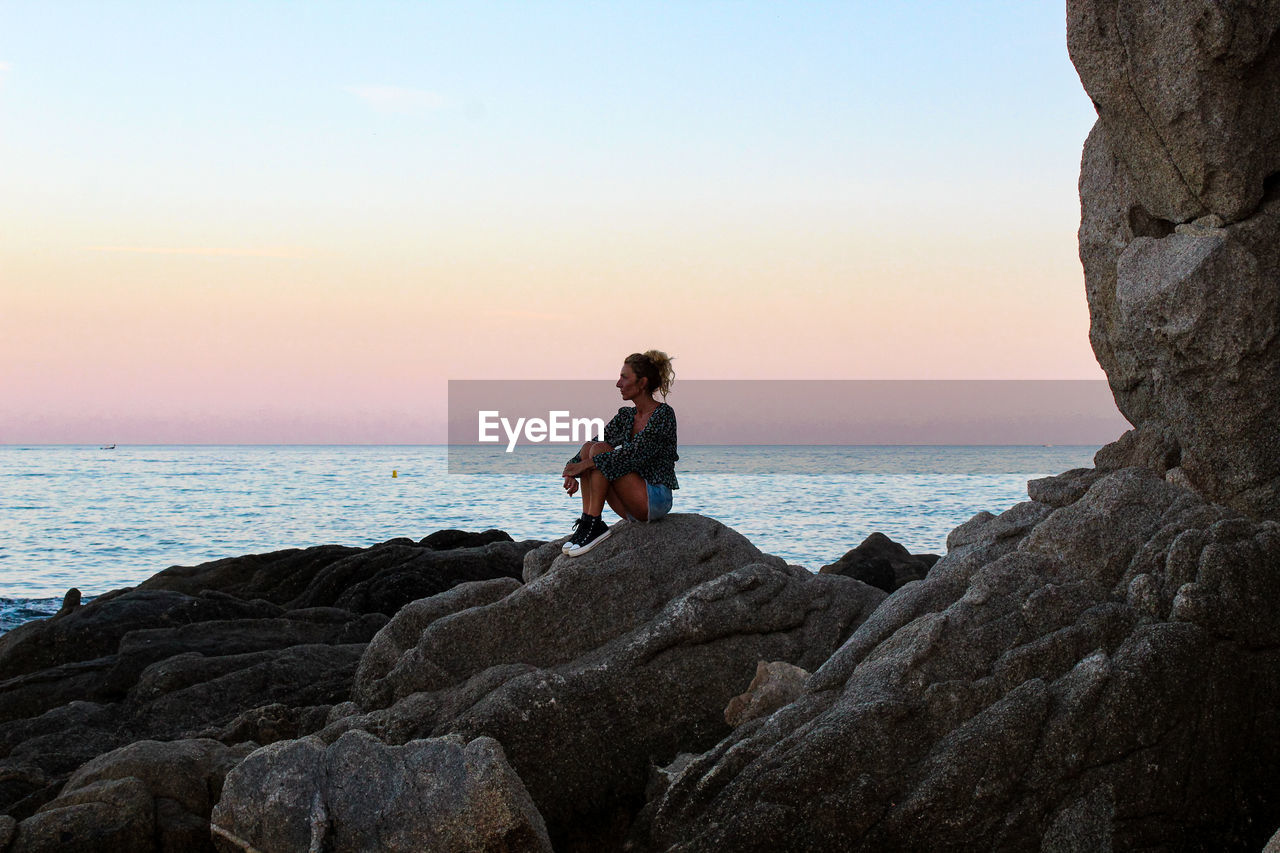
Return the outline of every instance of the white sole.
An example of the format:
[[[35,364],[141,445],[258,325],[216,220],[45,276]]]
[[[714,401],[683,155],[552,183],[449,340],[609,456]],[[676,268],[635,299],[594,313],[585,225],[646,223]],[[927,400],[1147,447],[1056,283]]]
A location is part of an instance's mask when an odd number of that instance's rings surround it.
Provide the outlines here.
[[[563,553],[571,557],[579,556],[588,552],[611,535],[612,528],[605,530],[601,535],[584,545],[576,547]]]

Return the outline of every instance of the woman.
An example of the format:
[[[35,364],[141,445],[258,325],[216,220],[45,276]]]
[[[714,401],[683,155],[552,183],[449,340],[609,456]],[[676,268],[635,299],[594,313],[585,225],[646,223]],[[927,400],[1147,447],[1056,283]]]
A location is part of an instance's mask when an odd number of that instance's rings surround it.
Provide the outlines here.
[[[678,460],[675,412],[668,404],[653,399],[655,390],[665,398],[675,377],[670,358],[663,352],[652,350],[626,357],[616,385],[624,399],[634,405],[622,407],[606,427],[603,442],[587,442],[563,470],[564,487],[571,497],[581,486],[583,510],[569,541],[563,547],[563,552],[573,557],[587,552],[609,536],[611,528],[600,518],[606,502],[624,520],[657,521],[668,513],[672,504],[672,490],[679,488],[673,465]]]

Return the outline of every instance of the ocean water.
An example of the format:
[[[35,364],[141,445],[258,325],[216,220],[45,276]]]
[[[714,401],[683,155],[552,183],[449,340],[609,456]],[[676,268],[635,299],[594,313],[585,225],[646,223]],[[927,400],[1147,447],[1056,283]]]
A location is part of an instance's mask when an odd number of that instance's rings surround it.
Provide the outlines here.
[[[139,582],[167,566],[194,564],[229,556],[330,543],[365,546],[402,536],[418,539],[439,528],[502,529],[517,539],[551,539],[568,534],[581,502],[564,494],[558,474],[567,454],[559,447],[521,448],[521,464],[501,473],[449,473],[467,468],[441,446],[122,446],[112,450],[84,446],[0,447],[0,631],[56,611],[67,588],[78,587],[86,598]],[[998,513],[1025,498],[1026,480],[1090,465],[1096,447],[772,446],[768,447],[682,447],[673,512],[701,512],[735,528],[763,550],[815,571],[836,559],[876,530],[884,533],[914,552],[944,553],[946,533],[982,509]]]

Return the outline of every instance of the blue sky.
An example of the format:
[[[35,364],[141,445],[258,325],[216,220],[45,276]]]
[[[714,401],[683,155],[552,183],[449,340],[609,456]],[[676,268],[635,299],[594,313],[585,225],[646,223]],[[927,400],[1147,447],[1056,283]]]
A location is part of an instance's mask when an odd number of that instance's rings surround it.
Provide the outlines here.
[[[441,425],[448,378],[612,378],[620,354],[657,345],[677,355],[687,376],[712,378],[1101,378],[1086,341],[1087,313],[1075,244],[1079,152],[1094,115],[1066,54],[1064,7],[1045,3],[72,3],[0,2],[0,275],[9,286],[0,320],[4,392],[16,404],[0,429],[15,440],[68,439],[107,421],[140,439],[242,440],[263,423],[277,424],[262,440],[336,440],[370,432],[368,440],[412,440]],[[339,429],[354,398],[366,413]],[[603,309],[612,312],[607,331],[591,324]],[[136,378],[125,393],[112,380],[122,373]]]

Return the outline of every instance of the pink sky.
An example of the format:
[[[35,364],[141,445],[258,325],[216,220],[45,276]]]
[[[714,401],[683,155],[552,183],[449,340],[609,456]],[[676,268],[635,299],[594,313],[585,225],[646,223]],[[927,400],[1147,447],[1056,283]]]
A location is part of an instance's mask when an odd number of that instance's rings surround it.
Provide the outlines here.
[[[1078,155],[1093,114],[1066,57],[1060,10],[1033,5],[939,8],[930,20],[891,5],[818,3],[781,12],[768,4],[719,7],[560,6],[498,20],[464,4],[398,4],[369,15],[318,7],[306,21],[276,12],[186,4],[116,14],[90,8],[74,31],[49,7],[0,8],[0,370],[0,443],[432,443],[444,441],[448,379],[598,379],[609,388],[626,353],[657,347],[674,355],[681,379],[1098,379],[1076,249]]]

